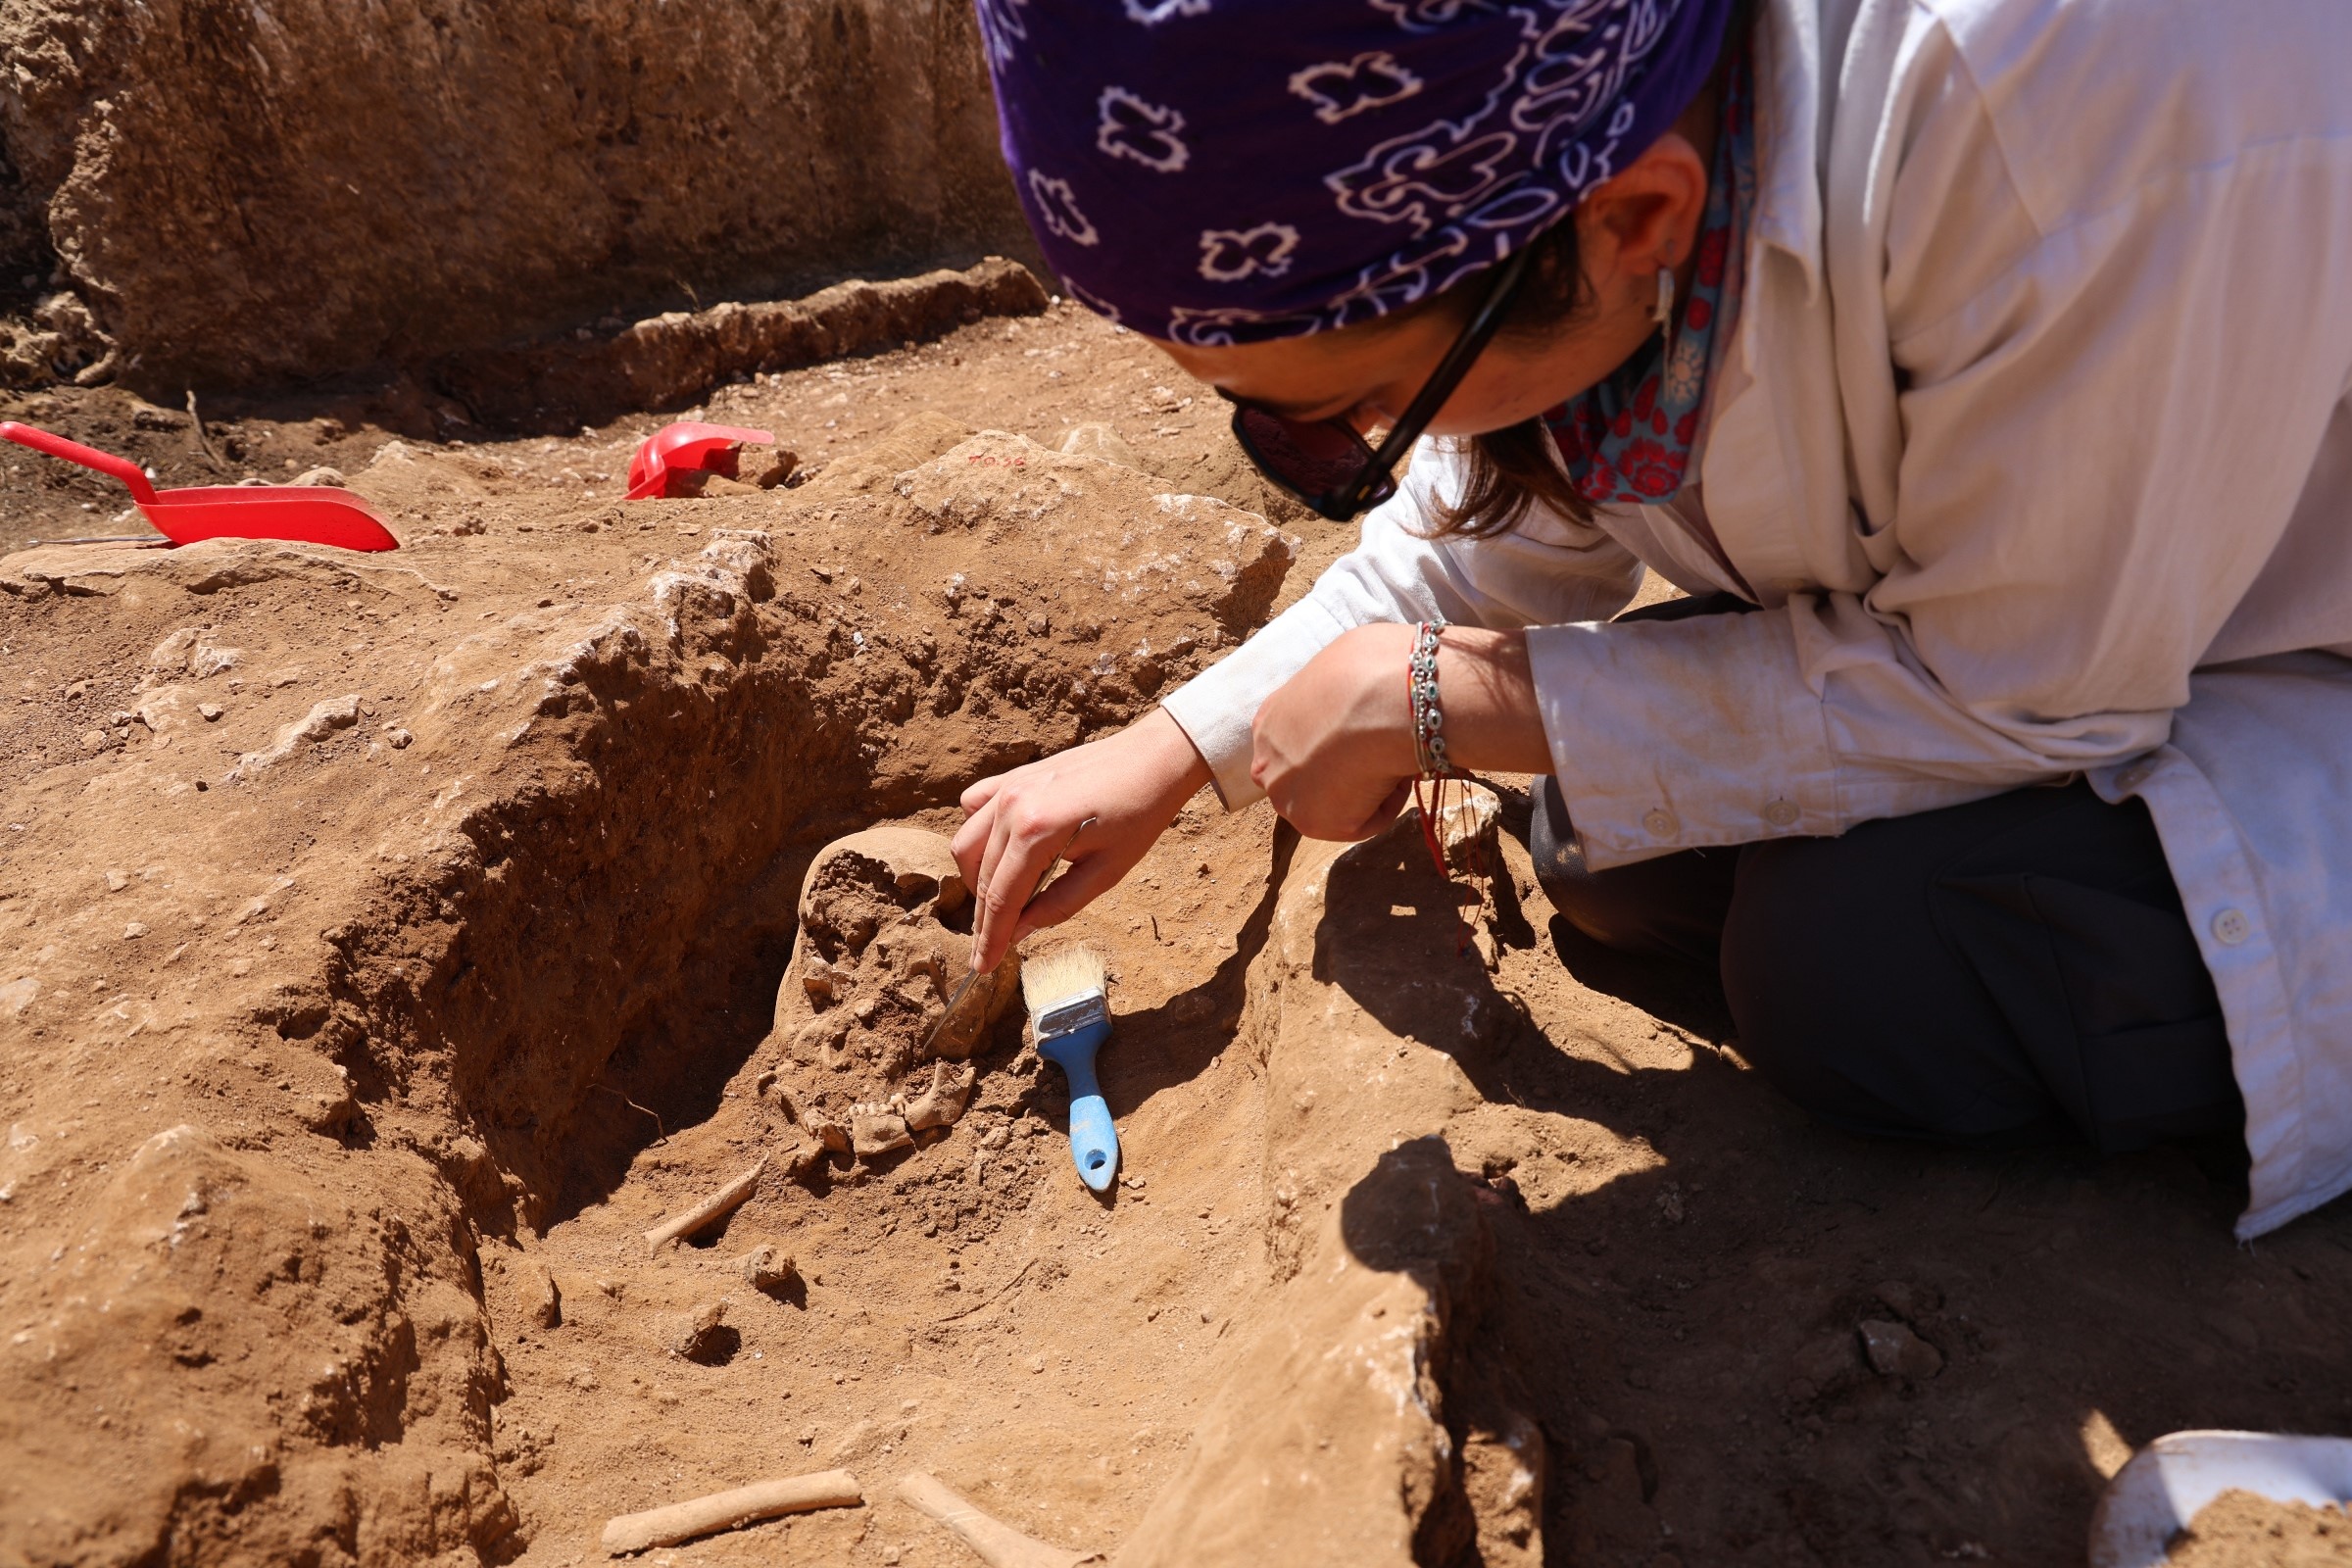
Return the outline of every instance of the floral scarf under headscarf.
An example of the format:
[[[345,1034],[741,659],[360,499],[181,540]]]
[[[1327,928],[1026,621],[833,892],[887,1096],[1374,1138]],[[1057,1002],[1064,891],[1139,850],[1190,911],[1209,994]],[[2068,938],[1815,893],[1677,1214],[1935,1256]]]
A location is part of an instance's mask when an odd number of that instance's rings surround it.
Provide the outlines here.
[[[1706,209],[1702,218],[1692,286],[1673,328],[1670,352],[1659,335],[1610,376],[1543,416],[1575,485],[1587,499],[1598,504],[1658,504],[1681,490],[1699,426],[1717,329],[1737,318],[1741,284],[1739,246],[1753,208],[1756,171],[1749,59],[1741,44],[1728,74]]]

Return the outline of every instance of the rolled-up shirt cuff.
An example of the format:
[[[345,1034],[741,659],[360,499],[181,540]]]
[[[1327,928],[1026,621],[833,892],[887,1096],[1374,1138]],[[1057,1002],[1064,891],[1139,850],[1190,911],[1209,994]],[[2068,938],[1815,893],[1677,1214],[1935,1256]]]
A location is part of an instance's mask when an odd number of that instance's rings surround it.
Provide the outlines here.
[[[1598,870],[1682,850],[1841,831],[1836,759],[1829,744],[1821,701],[1802,674],[1790,621],[1782,613],[1699,615],[1677,621],[1585,622],[1530,628],[1527,635],[1532,673],[1555,775],[1588,863]]]
[[[1238,810],[1263,796],[1250,777],[1252,722],[1259,708],[1268,697],[1348,628],[1311,597],[1300,601],[1251,636],[1242,647],[1163,699],[1160,706],[1173,717],[1208,764],[1221,799],[1229,810]]]

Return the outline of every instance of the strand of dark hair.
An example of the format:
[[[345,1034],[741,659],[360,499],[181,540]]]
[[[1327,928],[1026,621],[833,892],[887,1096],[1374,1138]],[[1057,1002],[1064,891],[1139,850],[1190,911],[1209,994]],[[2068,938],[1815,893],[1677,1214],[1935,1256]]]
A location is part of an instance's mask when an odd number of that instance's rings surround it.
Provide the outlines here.
[[[1437,507],[1431,538],[1491,536],[1514,530],[1538,505],[1580,524],[1592,523],[1596,507],[1576,488],[1560,462],[1553,439],[1540,417],[1529,420],[1462,440],[1458,446],[1465,459],[1463,487],[1453,501]],[[1573,212],[1531,242],[1537,249],[1531,271],[1498,333],[1500,339],[1547,345],[1592,310],[1595,298],[1582,266]],[[1474,279],[1430,303],[1467,321],[1479,282]],[[1740,0],[1727,25],[1727,37],[1739,37],[1753,24],[1753,0]],[[1733,49],[1720,49],[1708,91],[1720,94],[1732,65]]]
[[[1432,538],[1492,536],[1511,531],[1538,504],[1581,524],[1592,521],[1594,505],[1577,490],[1559,463],[1551,436],[1540,417],[1533,418],[1460,441],[1465,480],[1455,499],[1437,508]],[[1497,335],[1502,340],[1549,342],[1592,307],[1592,293],[1582,268],[1573,216],[1537,237],[1531,270]]]

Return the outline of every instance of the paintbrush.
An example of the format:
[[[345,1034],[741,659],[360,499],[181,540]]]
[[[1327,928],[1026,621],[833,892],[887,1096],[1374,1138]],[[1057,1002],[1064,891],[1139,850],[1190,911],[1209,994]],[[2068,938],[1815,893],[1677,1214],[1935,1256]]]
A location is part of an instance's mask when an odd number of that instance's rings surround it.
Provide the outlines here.
[[[1110,1033],[1104,959],[1091,948],[1073,947],[1046,957],[1024,961],[1021,984],[1039,1055],[1061,1066],[1068,1080],[1070,1097],[1069,1134],[1072,1156],[1081,1180],[1094,1192],[1105,1191],[1116,1177],[1119,1154],[1116,1131],[1094,1073],[1095,1056]]]

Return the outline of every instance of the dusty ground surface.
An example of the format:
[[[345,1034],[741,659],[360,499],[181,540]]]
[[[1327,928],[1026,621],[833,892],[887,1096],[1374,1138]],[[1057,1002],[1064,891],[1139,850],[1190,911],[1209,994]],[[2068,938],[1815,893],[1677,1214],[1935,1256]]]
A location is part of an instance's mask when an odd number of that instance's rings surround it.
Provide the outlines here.
[[[1481,961],[1410,827],[1345,854],[1199,800],[1136,878],[1064,932],[1106,953],[1118,1023],[1102,1064],[1133,1183],[1098,1203],[1067,1168],[1059,1087],[1009,1016],[980,1042],[967,1113],[893,1156],[780,1169],[705,1244],[649,1255],[641,1231],[806,1133],[776,999],[793,995],[801,874],[822,843],[878,822],[944,830],[969,777],[1122,721],[1299,590],[1347,535],[1270,504],[1225,447],[1218,408],[1131,338],[1066,310],[896,354],[729,387],[706,415],[769,427],[817,473],[799,488],[620,505],[619,475],[649,417],[565,439],[447,446],[255,414],[214,432],[256,474],[332,462],[389,510],[407,548],[368,560],[259,546],[16,554],[0,573],[0,1561],[580,1562],[609,1514],[785,1472],[848,1466],[869,1502],[653,1554],[680,1564],[796,1560],[946,1565],[970,1559],[890,1492],[901,1471],[924,1467],[1025,1530],[1131,1562],[2077,1563],[2095,1493],[2136,1444],[2180,1427],[2352,1431],[2352,1211],[2338,1204],[2248,1249],[2230,1243],[2235,1186],[2180,1153],[1957,1155],[1854,1141],[1811,1127],[1744,1068],[1711,984],[1597,952],[1553,917],[1528,875],[1509,794]],[[6,407],[190,480],[215,478],[184,419],[101,389]],[[111,524],[106,488],[25,455],[0,466],[9,537]],[[738,1260],[762,1244],[795,1260],[793,1277],[757,1287]]]

